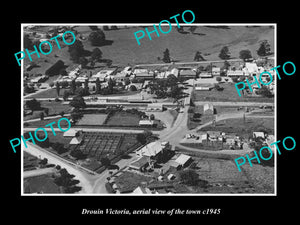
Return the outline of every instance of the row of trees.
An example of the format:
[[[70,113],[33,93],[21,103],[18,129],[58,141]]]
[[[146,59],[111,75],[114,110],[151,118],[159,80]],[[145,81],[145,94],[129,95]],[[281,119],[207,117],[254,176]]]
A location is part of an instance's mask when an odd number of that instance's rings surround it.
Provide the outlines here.
[[[184,97],[183,94],[182,87],[179,87],[178,84],[179,80],[178,79],[175,75],[171,74],[166,78],[164,79],[157,79],[153,80],[150,82],[148,87],[150,88],[151,92],[151,94],[155,94],[157,97],[158,98],[163,98],[170,97],[175,99],[173,100],[177,100],[183,97]]]
[[[257,54],[262,57],[272,54],[270,44],[267,40],[264,40],[260,42],[260,46],[258,50],[257,49]],[[217,56],[223,60],[227,60],[231,58],[231,54],[229,50],[228,46],[224,46],[220,51],[219,55]],[[252,58],[252,54],[250,50],[248,49],[244,49],[246,50],[241,50],[239,53],[239,58],[245,60],[251,58]],[[162,61],[166,63],[170,63],[171,61],[170,52],[168,48],[163,52],[163,56]],[[196,51],[194,58],[194,61],[206,61],[201,52],[200,51]],[[158,59],[160,59],[159,56]]]
[[[68,173],[66,169],[60,169],[59,174],[59,176],[55,178],[54,183],[57,185],[62,187],[65,193],[74,193],[80,191],[82,188],[79,186],[76,185],[80,183],[80,181],[73,178],[75,177],[75,176]]]
[[[264,40],[260,42],[260,46],[257,51],[256,51],[258,55],[262,57],[267,56],[271,54],[272,54],[270,44],[267,40]],[[231,58],[231,54],[229,50],[228,46],[224,46],[220,51],[219,56],[220,59],[226,60]],[[239,53],[239,58],[244,60],[247,59],[252,58],[252,55],[250,50],[248,49],[244,49],[246,50],[241,50]]]

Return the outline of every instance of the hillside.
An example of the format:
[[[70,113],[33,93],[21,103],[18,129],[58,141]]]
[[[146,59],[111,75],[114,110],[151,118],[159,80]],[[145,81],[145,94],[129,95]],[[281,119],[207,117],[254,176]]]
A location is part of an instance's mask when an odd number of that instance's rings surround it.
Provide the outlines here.
[[[193,35],[184,26],[185,34],[178,33],[174,26],[169,34],[161,34],[158,38],[155,33],[152,33],[152,40],[150,41],[147,36],[140,40],[141,45],[138,45],[133,33],[144,28],[136,27],[127,27],[117,30],[104,31],[106,38],[112,44],[100,47],[103,54],[103,58],[112,60],[113,64],[122,65],[144,63],[161,63],[158,57],[162,58],[164,49],[169,48],[171,58],[177,61],[193,61],[194,56],[196,51],[201,51],[206,60],[221,60],[218,56],[220,50],[224,45],[228,45],[232,58],[239,58],[239,50],[247,49],[251,50],[253,57],[257,57],[256,51],[259,46],[259,41],[266,39],[271,44],[271,48],[274,49],[274,29],[268,26],[260,27],[231,26],[227,29],[198,26]],[[29,73],[31,74],[42,73],[54,63],[60,59],[64,61],[67,66],[73,64],[69,59],[68,47],[62,42],[62,49],[58,49],[56,45],[53,46],[53,52],[46,56],[41,54],[39,60],[34,54],[33,59],[40,67],[32,69]],[[75,28],[81,35],[87,37],[91,31],[89,27],[84,26]],[[90,45],[87,39],[83,43],[86,50],[91,50],[96,47]],[[29,62],[28,57],[25,57],[25,63]],[[150,32],[153,29],[149,27]]]

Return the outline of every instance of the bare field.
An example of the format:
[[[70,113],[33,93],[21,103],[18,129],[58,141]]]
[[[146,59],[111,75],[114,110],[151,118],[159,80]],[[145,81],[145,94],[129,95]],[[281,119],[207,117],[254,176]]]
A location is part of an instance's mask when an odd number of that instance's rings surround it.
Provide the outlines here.
[[[199,179],[205,180],[209,182],[208,188],[199,188],[197,187],[193,188],[195,192],[199,193],[203,192],[208,193],[252,193],[250,194],[266,193],[270,194],[274,193],[274,167],[262,166],[258,164],[254,164],[251,168],[249,164],[242,165],[243,170],[239,172],[233,160],[229,160],[204,158],[195,160],[198,162],[196,171],[199,175]]]

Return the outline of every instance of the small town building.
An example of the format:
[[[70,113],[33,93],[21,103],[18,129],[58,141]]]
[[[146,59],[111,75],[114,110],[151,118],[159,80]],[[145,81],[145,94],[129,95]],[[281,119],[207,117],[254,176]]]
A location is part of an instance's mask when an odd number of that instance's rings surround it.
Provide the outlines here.
[[[201,78],[212,78],[213,77],[212,73],[203,71],[199,74],[200,79]]]
[[[163,151],[169,148],[169,144],[168,142],[164,142],[156,141],[157,142],[152,142],[148,144],[142,148],[136,151],[136,154],[140,156],[146,156],[151,157],[151,156],[155,157],[159,155],[159,154],[163,154]]]
[[[259,71],[256,63],[248,62],[247,63],[246,61],[245,66],[247,72],[247,76],[248,75],[254,76],[259,75]]]
[[[117,73],[114,77],[113,75],[113,79],[117,82],[124,82],[126,77],[126,74],[121,72],[122,73]]]
[[[147,70],[149,69],[135,69],[133,72],[134,76],[135,75],[134,77],[138,79],[143,79],[148,80],[153,79],[154,72],[152,71]]]
[[[34,84],[42,82],[48,79],[48,76],[44,75],[40,75],[42,76],[38,76],[30,80],[32,84],[33,82]]]
[[[129,168],[136,170],[141,171],[147,167],[149,166],[150,159],[151,158],[147,156],[143,156],[134,161],[129,165]]]
[[[152,104],[148,104],[146,111],[155,111],[162,112],[163,110],[163,104],[161,103],[150,103]]]
[[[180,154],[179,157],[174,161],[177,163],[182,167],[186,166],[192,159],[191,156],[186,155],[184,154]]]
[[[151,120],[145,119],[147,120],[140,120],[139,122],[139,126],[144,127],[153,127],[154,123],[154,122],[155,121]]]
[[[213,115],[214,113],[214,109],[213,105],[209,103],[205,103],[203,106],[203,113],[206,115]]]
[[[227,76],[230,77],[236,77],[245,76],[245,74],[243,70],[228,70],[227,72]]]
[[[198,83],[197,85],[196,83],[195,90],[200,91],[209,91],[213,89],[214,87],[214,85],[212,84],[202,84]]]
[[[77,136],[79,137],[73,137],[69,144],[70,145],[76,145],[81,144],[82,140],[83,142],[83,137],[81,136]]]
[[[265,139],[265,133],[263,132],[253,132],[253,138],[256,138],[261,137],[261,138]]]
[[[213,67],[212,70],[212,75],[215,76],[220,76],[221,69],[218,67]]]
[[[74,64],[66,68],[66,71],[69,77],[73,77],[74,78],[78,75],[81,68],[81,65],[77,64]]]
[[[232,145],[235,145],[236,142],[234,138],[226,138],[226,144],[234,146]]]
[[[132,193],[133,194],[152,194],[151,190],[150,189],[146,187],[142,187],[138,186]]]
[[[82,134],[82,130],[80,129],[74,129],[70,128],[69,130],[63,133],[63,136],[66,137],[73,137],[78,136]]]
[[[168,180],[173,180],[177,177],[173,174],[170,174],[167,176]]]
[[[121,72],[121,74],[125,74],[123,75],[127,76],[131,75],[132,71],[132,68],[129,66],[125,67]]]
[[[179,67],[178,69],[178,73],[180,77],[188,79],[195,79],[196,77],[196,70],[194,68],[190,67]]]

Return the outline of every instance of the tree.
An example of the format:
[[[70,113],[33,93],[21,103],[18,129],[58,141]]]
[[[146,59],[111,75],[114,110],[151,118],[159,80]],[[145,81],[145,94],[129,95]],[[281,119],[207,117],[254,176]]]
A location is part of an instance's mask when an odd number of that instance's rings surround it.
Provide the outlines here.
[[[63,96],[63,100],[66,101],[67,101],[69,96],[70,96],[71,92],[69,90],[65,90]]]
[[[64,146],[64,144],[57,142],[53,143],[52,142],[51,146],[53,150],[54,150],[59,154],[65,153],[67,150]],[[63,171],[62,173],[64,173]]]
[[[192,34],[194,34],[195,31],[197,27],[195,26],[190,26],[189,29]]]
[[[59,96],[60,90],[60,86],[59,82],[56,82],[56,88],[57,96]]]
[[[54,82],[50,82],[49,85],[51,88],[54,86]]]
[[[172,87],[173,86],[177,85],[178,79],[174,74],[169,74],[167,77],[167,79],[168,85]]]
[[[96,62],[99,61],[102,57],[102,53],[100,49],[98,48],[94,48],[91,54],[91,57],[92,61]]]
[[[87,91],[89,91],[88,80],[87,78],[84,83],[84,89]]]
[[[100,94],[101,92],[101,84],[99,78],[97,78],[95,83],[96,85],[96,94]]]
[[[127,76],[124,81],[124,82],[126,86],[130,84],[131,83],[129,78]]]
[[[139,133],[138,135],[137,133],[136,140],[143,145],[147,143],[147,141],[146,137],[144,133]]]
[[[108,89],[111,95],[113,93],[114,89],[114,87],[116,83],[112,78],[109,78],[108,83]]]
[[[96,26],[89,26],[92,31],[93,31],[100,29]]]
[[[81,160],[86,159],[87,155],[82,152],[82,151],[78,149],[76,150],[71,151],[70,155],[77,159],[77,160]]]
[[[89,90],[85,88],[80,87],[76,89],[75,94],[78,96],[86,96],[90,95]]]
[[[166,63],[170,63],[171,62],[168,48],[163,52],[163,57],[162,61]]]
[[[38,139],[43,140],[45,141],[40,142],[36,142],[37,145],[43,148],[48,148],[50,145],[49,138],[44,138],[46,137],[45,134],[39,134],[37,135]]]
[[[105,42],[105,36],[104,32],[100,29],[96,30],[98,31],[92,31],[89,36],[89,38],[88,38],[91,43],[92,46],[100,46],[104,44]]]
[[[233,77],[232,80],[235,84],[236,83],[238,82],[238,78],[237,77]]]
[[[220,58],[224,60],[230,59],[230,54],[229,50],[227,46],[225,46],[220,50],[219,57]]]
[[[216,79],[216,81],[220,82],[222,79],[221,77],[217,76]]]
[[[106,167],[109,167],[111,165],[111,161],[107,158],[109,157],[102,157],[100,160],[101,164]]]
[[[45,75],[51,76],[58,75],[59,75],[62,69],[64,69],[65,66],[63,61],[62,60],[58,60],[58,61],[45,71]]]
[[[29,50],[34,50],[33,44],[34,45],[31,39],[30,39],[28,34],[25,34],[24,37],[24,48],[28,49]]]
[[[85,51],[83,45],[81,41],[76,39],[76,41],[71,45],[69,45],[68,50],[70,54],[71,60],[76,63],[80,62],[79,61],[79,58],[83,56],[84,56]]]
[[[155,118],[154,114],[151,114],[149,118],[151,119],[149,120],[154,120]]]
[[[179,86],[178,88],[178,85],[174,85],[176,86],[172,86],[171,89],[170,93],[169,94],[171,98],[175,99],[175,101],[181,98],[182,96],[182,90]]]
[[[85,68],[88,63],[88,60],[84,57],[79,57],[79,64],[83,67],[81,68]]]
[[[130,87],[130,91],[137,91],[137,89],[135,85],[131,85]]]
[[[34,111],[35,110],[39,110],[41,107],[40,102],[38,102],[34,97],[34,99],[26,101],[26,108],[27,106],[30,110]]]
[[[263,95],[261,96],[266,97],[268,98],[273,97],[273,95],[271,91],[270,91],[268,87],[264,86],[263,86],[259,89],[258,89],[256,93],[259,95]]]
[[[48,116],[49,112],[49,108],[44,108],[44,110],[43,110],[46,115]]]
[[[252,58],[251,51],[248,49],[244,49],[246,50],[241,50],[239,53],[239,58],[244,60],[245,61],[247,59]]]
[[[187,185],[193,185],[191,186],[197,185],[199,180],[199,176],[196,171],[189,169],[188,170],[184,170],[179,173],[179,175],[181,182]]]
[[[70,101],[70,105],[75,108],[79,109],[80,108],[85,108],[86,106],[85,102],[82,96],[76,96]]]
[[[71,115],[71,119],[75,122],[82,118],[83,114],[80,112],[72,112]]]
[[[24,93],[31,93],[35,92],[35,90],[33,86],[28,86],[26,83],[24,86]]]
[[[262,41],[261,41],[259,49],[257,50],[257,54],[260,56],[266,56],[271,54],[271,48],[269,43],[268,40],[264,40]]]
[[[45,158],[41,160],[40,163],[42,165],[46,165],[48,162],[48,160],[49,159]]]
[[[222,68],[222,70],[228,70],[230,67],[230,63],[226,60],[225,59],[224,64]]]
[[[194,61],[205,61],[205,60],[201,54],[201,52],[197,51],[194,57]]]
[[[70,84],[70,94],[75,94],[76,86],[75,78],[74,80],[73,78]]]

